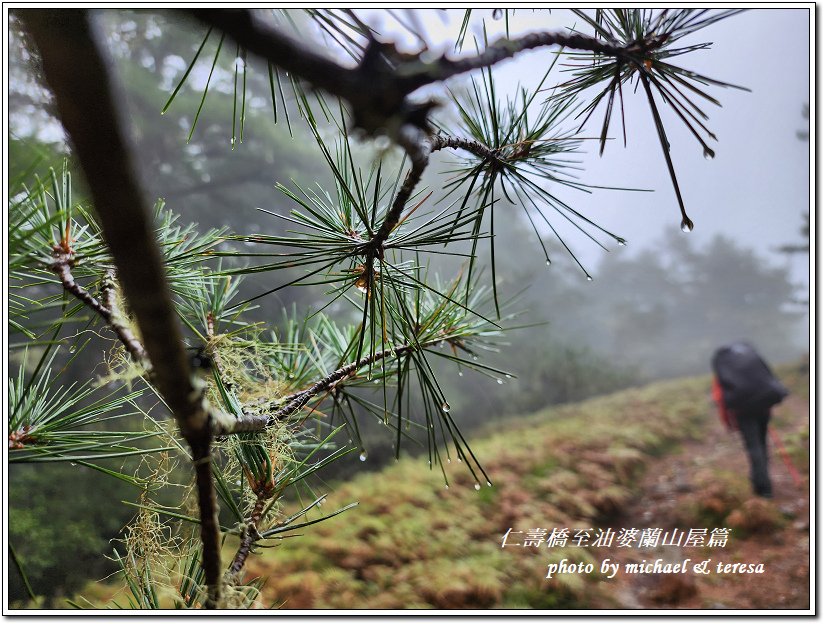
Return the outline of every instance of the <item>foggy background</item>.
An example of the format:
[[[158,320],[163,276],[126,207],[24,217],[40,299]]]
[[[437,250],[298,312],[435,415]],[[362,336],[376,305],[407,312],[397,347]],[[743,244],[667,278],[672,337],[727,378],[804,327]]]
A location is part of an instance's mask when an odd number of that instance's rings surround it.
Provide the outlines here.
[[[806,258],[777,257],[771,252],[798,237],[802,214],[809,207],[809,143],[798,140],[797,131],[808,131],[810,122],[802,117],[802,107],[810,101],[809,12],[805,9],[753,9],[712,25],[683,40],[685,44],[711,41],[712,48],[683,56],[683,66],[709,77],[751,89],[751,93],[730,88],[708,88],[708,92],[721,102],[722,108],[709,103],[702,107],[710,116],[707,126],[718,136],[718,143],[709,142],[717,154],[713,160],[705,160],[701,147],[671,111],[662,112],[688,213],[695,223],[690,242],[702,247],[717,234],[724,234],[791,269],[791,279],[808,288],[810,268]],[[652,194],[599,191],[593,196],[575,196],[575,206],[609,230],[628,239],[628,248],[612,251],[617,254],[633,254],[660,241],[667,231],[677,230],[681,220],[645,95],[624,91],[628,145],[624,149],[619,116],[614,116],[609,132],[612,139],[601,158],[593,145],[582,158],[587,182],[600,185],[652,189]],[[501,93],[512,93],[518,83],[528,86],[537,82],[554,53],[537,49],[495,66],[493,72]],[[510,33],[518,34],[564,28],[574,21],[565,10],[551,12],[522,9],[509,16]],[[419,12],[433,50],[451,51],[451,46],[444,43],[458,30],[464,11],[455,10],[445,20],[439,12]],[[505,34],[504,20],[489,19],[493,11],[477,10],[475,18],[484,17],[490,42]],[[390,17],[374,15],[379,31],[403,39],[404,31]],[[605,260],[599,248],[581,243],[574,248],[591,266]],[[597,111],[588,123],[589,136],[598,136],[600,116]],[[764,43],[782,32],[780,50]],[[474,19],[470,32],[482,38],[480,20]],[[463,52],[473,51],[469,34]],[[408,34],[405,39],[412,50],[415,46]],[[559,83],[565,74],[555,73]]]

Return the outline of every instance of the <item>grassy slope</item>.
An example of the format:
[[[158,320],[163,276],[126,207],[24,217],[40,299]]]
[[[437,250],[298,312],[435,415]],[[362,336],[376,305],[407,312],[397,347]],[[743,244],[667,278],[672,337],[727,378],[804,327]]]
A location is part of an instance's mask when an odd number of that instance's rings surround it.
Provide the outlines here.
[[[709,397],[708,377],[658,383],[577,404],[543,411],[511,423],[473,443],[474,450],[496,484],[476,492],[471,474],[453,460],[446,490],[439,472],[426,470],[425,459],[405,460],[381,473],[366,474],[339,488],[323,508],[330,511],[356,499],[361,505],[339,517],[306,530],[304,535],[249,560],[249,573],[267,578],[261,602],[291,608],[572,608],[589,606],[597,589],[587,576],[563,575],[545,581],[547,562],[565,557],[586,561],[587,549],[501,548],[500,538],[507,529],[604,527],[637,496],[636,483],[648,464],[689,438],[697,439],[719,429]],[[804,382],[801,377],[788,381],[796,385]]]

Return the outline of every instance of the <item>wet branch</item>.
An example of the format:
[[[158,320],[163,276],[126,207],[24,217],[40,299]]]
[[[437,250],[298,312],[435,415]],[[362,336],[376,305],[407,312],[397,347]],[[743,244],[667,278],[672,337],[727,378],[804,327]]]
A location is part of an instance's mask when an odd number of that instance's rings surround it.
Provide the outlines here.
[[[53,260],[47,267],[55,273],[66,291],[74,296],[97,314],[114,332],[135,361],[139,363],[147,364],[147,358],[145,350],[140,342],[126,325],[119,321],[115,301],[115,292],[114,275],[110,270],[104,279],[102,289],[103,302],[98,301],[94,296],[76,282],[71,271],[74,264],[74,257],[72,253],[63,251],[58,247],[53,254]]]
[[[383,258],[383,245],[399,222],[407,201],[420,181],[428,162],[432,149],[431,139],[421,130],[407,126],[399,138],[404,148],[412,161],[412,166],[408,172],[401,187],[393,201],[392,205],[379,229],[365,247],[374,257]]]
[[[239,547],[229,569],[230,574],[238,574],[242,569],[248,556],[251,552],[253,546],[261,537],[258,530],[262,518],[266,500],[271,497],[271,493],[262,489],[257,495],[256,501],[248,522],[243,533]]]
[[[433,153],[438,150],[447,148],[456,149],[462,149],[471,153],[476,156],[492,161],[500,161],[501,157],[499,151],[491,148],[477,141],[460,137],[448,135],[437,135],[431,139]]]
[[[114,271],[110,270],[106,272],[102,287],[102,297],[109,312],[110,316],[107,322],[124,345],[135,361],[147,363],[147,356],[145,350],[140,342],[134,335],[128,326],[120,320],[116,300],[116,288]]]
[[[518,39],[502,38],[491,44],[476,56],[459,59],[449,59],[444,55],[432,63],[425,64],[418,60],[419,68],[413,69],[410,76],[403,79],[404,85],[410,91],[434,82],[440,82],[459,74],[492,66],[513,57],[521,52],[542,47],[555,46],[597,53],[613,57],[623,57],[640,54],[660,44],[657,40],[625,47],[608,43],[604,40],[579,33],[551,32],[547,33],[530,33]]]
[[[230,424],[217,427],[214,435],[225,435],[249,432],[260,431],[280,420],[290,417],[305,406],[312,398],[332,390],[338,383],[355,374],[362,368],[393,356],[401,356],[439,343],[443,340],[439,338],[419,343],[409,344],[394,348],[389,348],[371,355],[365,356],[334,371],[316,382],[308,388],[294,393],[285,397],[281,400],[282,406],[272,413],[264,415],[248,415]]]
[[[399,130],[408,125],[427,131],[429,111],[436,105],[432,101],[412,102],[408,97],[419,88],[470,71],[491,66],[527,50],[550,46],[563,47],[623,58],[640,56],[664,43],[665,38],[659,37],[625,46],[616,45],[601,39],[577,33],[558,32],[529,34],[517,39],[500,39],[475,56],[461,59],[452,59],[444,55],[431,62],[423,61],[418,54],[401,53],[392,43],[380,42],[370,36],[363,58],[356,67],[345,67],[315,51],[316,47],[310,47],[258,19],[248,9],[183,9],[186,14],[227,34],[248,51],[349,103],[355,125],[371,133],[390,133],[392,139],[401,142]]]
[[[365,254],[380,258],[383,254],[383,246],[391,233],[400,222],[405,206],[421,179],[432,152],[446,148],[463,149],[494,163],[502,163],[500,152],[473,140],[446,135],[438,135],[432,136],[411,126],[405,126],[398,140],[412,160],[412,166],[408,172],[382,224],[371,240],[364,245]]]

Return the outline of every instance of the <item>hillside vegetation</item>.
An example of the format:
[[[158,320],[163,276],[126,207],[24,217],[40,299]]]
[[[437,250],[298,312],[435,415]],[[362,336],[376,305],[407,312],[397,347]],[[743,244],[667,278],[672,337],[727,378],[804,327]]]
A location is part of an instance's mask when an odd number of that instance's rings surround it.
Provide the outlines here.
[[[686,576],[682,586],[661,589],[656,596],[620,598],[628,592],[620,577],[607,582],[596,567],[609,551],[569,545],[565,548],[500,547],[506,530],[525,531],[536,528],[593,529],[627,526],[733,527],[731,546],[722,553],[733,562],[738,547],[764,534],[765,525],[773,535],[799,514],[800,506],[778,509],[776,503],[750,499],[745,457],[739,441],[722,431],[709,398],[709,377],[659,383],[541,412],[505,424],[473,441],[473,447],[495,485],[476,484],[468,471],[452,457],[447,488],[439,471],[425,469],[425,459],[405,459],[383,472],[363,475],[337,489],[322,508],[327,513],[356,500],[360,506],[334,519],[306,529],[302,537],[285,540],[279,547],[262,551],[250,561],[249,574],[266,578],[260,604],[291,609],[334,608],[398,609],[403,608],[479,609],[492,608],[596,608],[689,602],[689,606],[702,606],[693,579]],[[794,396],[776,409],[775,421],[795,462],[807,479],[809,420],[806,410],[808,374],[796,366],[779,371]],[[596,564],[592,574],[559,574],[546,580],[547,564],[565,559]],[[707,577],[706,583],[732,588],[751,577]],[[658,515],[650,482],[659,472],[664,490]],[[777,453],[773,453],[772,474],[786,472]],[[718,599],[711,606],[748,607],[731,596],[729,605]],[[754,514],[760,519],[758,528],[746,524]],[[809,534],[802,521],[791,526]],[[713,555],[707,548],[690,557]],[[702,456],[715,448],[715,460]]]

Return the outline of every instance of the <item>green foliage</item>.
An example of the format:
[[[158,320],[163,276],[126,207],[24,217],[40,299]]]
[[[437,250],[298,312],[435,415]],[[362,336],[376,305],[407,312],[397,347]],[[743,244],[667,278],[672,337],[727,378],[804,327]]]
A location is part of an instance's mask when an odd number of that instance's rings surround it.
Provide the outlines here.
[[[100,555],[108,550],[108,540],[112,539],[129,519],[131,511],[116,502],[131,495],[134,488],[119,480],[101,477],[99,473],[82,466],[72,466],[67,464],[29,465],[16,464],[9,467],[9,541],[35,594],[45,598],[47,607],[56,608],[65,606],[56,602],[59,597],[73,594],[91,578],[101,579],[115,570],[114,566]],[[10,600],[17,605],[26,604],[27,593],[16,566],[11,566],[8,579]],[[88,510],[99,510],[95,515]]]
[[[627,366],[618,366],[607,357],[595,353],[592,349],[559,343],[551,338],[541,339],[543,332],[532,329],[530,342],[519,349],[520,358],[535,364],[519,372],[517,385],[501,399],[508,410],[514,412],[532,411],[544,406],[577,401],[637,384],[640,378],[638,372]]]
[[[142,392],[123,393],[122,388],[99,397],[102,393],[86,384],[78,388],[54,388],[51,367],[57,353],[56,349],[39,374],[27,382],[25,378],[26,363],[25,356],[16,379],[10,380],[9,463],[60,462],[71,462],[91,467],[134,483],[132,476],[102,468],[97,462],[102,459],[123,457],[167,450],[156,445],[146,448],[134,444],[140,441],[151,441],[157,433],[141,431],[109,431],[102,429],[88,429],[116,418],[126,419],[141,412],[136,410],[124,411],[125,406],[133,405]]]

